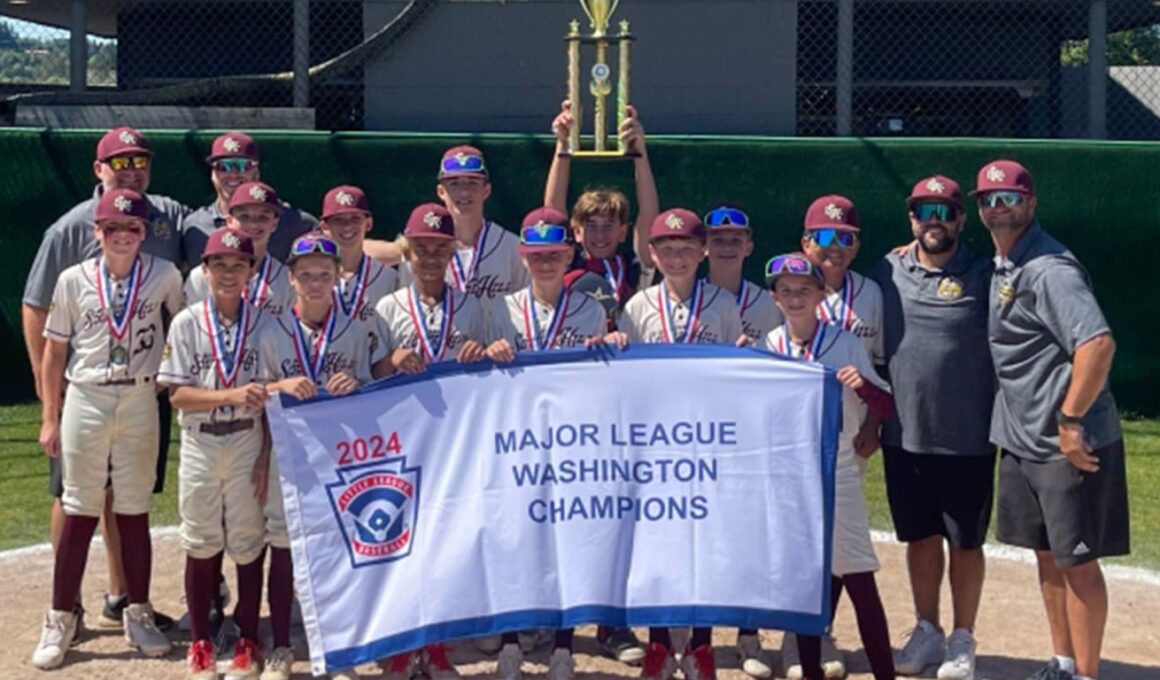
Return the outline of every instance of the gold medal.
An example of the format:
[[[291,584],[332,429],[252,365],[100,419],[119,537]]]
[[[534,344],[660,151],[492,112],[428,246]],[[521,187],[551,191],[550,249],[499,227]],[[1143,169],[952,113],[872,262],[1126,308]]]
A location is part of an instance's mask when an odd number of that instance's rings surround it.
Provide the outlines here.
[[[128,364],[129,356],[128,350],[124,347],[119,345],[113,348],[110,353],[110,363],[117,366],[123,366]]]
[[[953,301],[962,297],[963,293],[963,287],[962,282],[953,277],[944,277],[939,282],[937,290],[937,294],[940,299],[947,301]]]

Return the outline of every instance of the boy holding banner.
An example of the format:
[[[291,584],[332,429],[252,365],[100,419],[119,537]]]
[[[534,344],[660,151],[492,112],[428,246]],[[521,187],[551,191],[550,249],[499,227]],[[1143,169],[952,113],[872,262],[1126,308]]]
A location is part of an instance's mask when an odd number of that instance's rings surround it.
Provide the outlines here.
[[[869,412],[886,419],[894,409],[889,387],[874,370],[868,352],[856,336],[841,327],[820,322],[815,311],[826,296],[824,271],[802,253],[792,253],[772,258],[766,266],[766,281],[786,321],[771,331],[764,340],[765,348],[794,359],[819,363],[837,371],[837,378],[843,385],[843,425],[839,441],[835,478],[832,566],[831,617],[844,586],[853,603],[862,640],[876,680],[892,680],[895,676],[887,623],[873,574],[879,566],[870,537],[868,516],[862,486],[866,458],[855,452],[854,438]],[[798,635],[801,663],[788,640],[782,651],[788,677],[803,677],[816,680],[826,677],[821,666],[821,637]]]
[[[261,374],[269,393],[282,392],[300,400],[317,397],[320,387],[335,396],[351,393],[362,384],[392,372],[383,347],[373,348],[362,324],[335,303],[334,289],[340,277],[341,255],[338,244],[330,237],[320,234],[310,234],[297,239],[292,245],[288,260],[289,280],[297,300],[287,313],[270,319],[259,334],[259,353],[262,366]],[[289,680],[294,654],[290,646],[291,605],[293,592],[292,562],[276,461],[272,456],[269,467],[270,482],[266,507],[267,541],[270,545],[271,562],[268,580],[268,598],[274,649],[267,659],[261,680]]]

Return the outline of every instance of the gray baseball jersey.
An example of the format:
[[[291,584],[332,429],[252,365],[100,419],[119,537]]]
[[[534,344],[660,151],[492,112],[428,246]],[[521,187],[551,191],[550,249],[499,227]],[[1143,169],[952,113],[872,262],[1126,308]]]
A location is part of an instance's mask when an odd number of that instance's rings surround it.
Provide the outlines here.
[[[877,283],[853,271],[848,271],[841,289],[828,294],[818,308],[818,318],[825,323],[836,325],[858,337],[863,343],[875,363],[884,363],[884,353],[882,339],[882,293]]]
[[[312,377],[317,386],[324,387],[333,375],[344,372],[354,377],[362,385],[372,380],[371,367],[383,358],[386,349],[381,346],[372,349],[371,340],[360,321],[343,313],[337,306],[332,306],[327,322],[316,328],[301,321],[292,311],[278,316],[268,316],[259,331],[259,352],[260,374],[263,381],[274,382],[286,378],[300,376]]]
[[[102,257],[93,258],[68,268],[61,274],[54,291],[43,337],[70,345],[72,351],[65,374],[68,382],[89,384],[156,376],[164,347],[163,308],[171,319],[182,307],[181,275],[174,264],[149,255],[140,255],[135,266],[136,273],[125,279],[113,279],[104,268]]]
[[[607,327],[607,318],[604,307],[589,295],[573,289],[565,289],[561,306],[561,316],[557,317],[555,306],[546,305],[534,299],[529,288],[525,288],[494,302],[494,307],[490,316],[492,329],[490,340],[506,339],[516,351],[556,349],[582,346],[589,337],[605,335]]]
[[[519,238],[499,225],[485,220],[475,248],[458,249],[448,267],[445,279],[450,286],[485,301],[493,300],[527,286],[529,282],[528,276],[519,254]],[[413,280],[409,262],[405,262],[400,268],[400,287],[408,286]]]
[[[185,266],[190,270],[195,269],[200,262],[200,258],[209,236],[218,229],[226,226],[226,215],[220,211],[217,200],[190,213],[183,222],[182,245]],[[298,237],[318,228],[318,220],[308,213],[283,202],[283,209],[276,228],[270,237],[268,248],[275,258],[282,262],[287,259],[292,242]]]
[[[296,296],[289,280],[289,268],[281,262],[267,253],[256,267],[247,287],[246,299],[265,314],[275,316],[284,314],[293,306]],[[209,296],[209,289],[203,267],[199,266],[191,270],[185,285],[185,297],[188,304],[204,301]]]
[[[449,287],[445,288],[444,302],[428,306],[416,296],[413,287],[407,286],[380,300],[374,309],[380,319],[384,343],[388,352],[404,347],[419,351],[427,362],[456,359],[464,344],[471,339],[485,344],[491,339],[482,304],[477,297],[464,294]]]
[[[207,301],[198,302],[181,311],[172,321],[158,375],[158,382],[173,386],[193,386],[209,390],[219,390],[239,387],[258,380],[260,376],[258,343],[264,315],[243,300],[239,318],[226,326]],[[243,407],[224,406],[209,410],[180,410],[179,422],[184,426],[207,422],[259,417],[260,413]]]
[[[716,285],[700,280],[691,297],[678,303],[669,300],[665,281],[658,284],[637,292],[628,302],[618,321],[618,329],[626,333],[630,342],[659,343],[734,344],[742,334],[740,314],[733,295]]]
[[[344,311],[349,315],[356,316],[370,327],[374,316],[374,308],[378,301],[397,290],[399,286],[399,272],[397,267],[385,265],[365,255],[361,258],[357,269],[348,276],[346,272],[336,287],[336,296]]]
[[[740,312],[742,328],[745,335],[757,343],[761,342],[769,332],[783,321],[782,315],[774,302],[770,293],[766,288],[742,279],[740,291],[734,296]]]
[[[22,303],[45,310],[49,307],[57,280],[64,270],[83,261],[97,256],[100,252],[100,245],[93,232],[95,212],[102,190],[99,184],[90,198],[79,203],[63,215],[46,230],[27,277]],[[151,208],[150,222],[140,251],[174,263],[181,263],[181,233],[189,208],[171,198],[154,194],[145,194]]]

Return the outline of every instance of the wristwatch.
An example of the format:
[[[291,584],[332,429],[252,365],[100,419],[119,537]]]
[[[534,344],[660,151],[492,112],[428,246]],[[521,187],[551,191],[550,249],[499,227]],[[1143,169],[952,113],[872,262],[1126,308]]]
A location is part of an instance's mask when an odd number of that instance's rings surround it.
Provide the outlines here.
[[[1062,426],[1068,425],[1071,426],[1082,426],[1082,416],[1073,416],[1066,414],[1062,409],[1058,410],[1056,415],[1057,425]]]

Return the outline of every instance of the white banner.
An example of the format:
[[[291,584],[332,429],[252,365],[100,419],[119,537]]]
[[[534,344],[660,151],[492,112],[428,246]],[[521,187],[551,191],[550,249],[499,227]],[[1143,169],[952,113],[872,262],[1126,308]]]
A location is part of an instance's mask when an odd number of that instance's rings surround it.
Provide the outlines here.
[[[833,471],[840,418],[840,388],[832,373],[817,365],[781,360],[763,351],[716,346],[639,346],[623,352],[575,350],[521,356],[512,366],[437,364],[422,376],[388,378],[351,396],[300,403],[284,396],[269,409],[293,552],[295,575],[315,672],[358,665],[431,642],[514,630],[587,624],[750,626],[820,634],[828,621]]]

